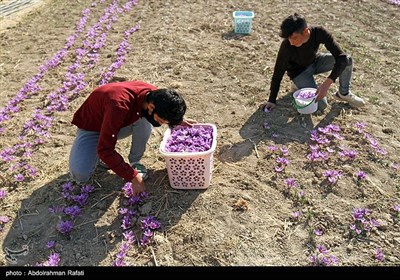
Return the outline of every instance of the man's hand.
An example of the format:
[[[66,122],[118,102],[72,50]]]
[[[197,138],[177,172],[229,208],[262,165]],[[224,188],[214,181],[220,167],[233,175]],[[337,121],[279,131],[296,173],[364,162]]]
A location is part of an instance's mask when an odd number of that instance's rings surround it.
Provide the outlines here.
[[[333,80],[329,78],[327,78],[318,88],[316,92],[317,96],[316,100],[318,101],[325,97],[327,94],[330,87],[333,82]]]
[[[276,104],[268,101],[263,103],[258,107],[261,109],[265,111],[265,112],[270,111],[276,107]]]
[[[181,123],[180,125],[184,126],[188,126],[190,127],[194,124],[198,122],[196,120],[188,119],[184,119]]]
[[[145,184],[140,173],[137,174],[137,175],[132,181],[133,194],[134,196],[138,196],[141,193],[145,191]]]

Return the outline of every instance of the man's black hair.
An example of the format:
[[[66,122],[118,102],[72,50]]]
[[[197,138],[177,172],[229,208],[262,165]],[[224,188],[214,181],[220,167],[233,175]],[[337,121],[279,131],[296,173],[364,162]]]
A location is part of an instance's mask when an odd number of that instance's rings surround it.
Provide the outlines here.
[[[183,98],[173,89],[158,89],[153,91],[149,91],[146,97],[146,102],[153,102],[155,108],[152,114],[157,113],[160,118],[167,120],[170,127],[172,127],[179,124],[183,121],[183,117],[186,111],[186,104]]]
[[[280,33],[280,37],[287,39],[288,38],[294,33],[300,33],[307,27],[307,23],[304,17],[296,13],[293,15],[291,15],[286,18],[282,23],[280,27],[281,31]]]

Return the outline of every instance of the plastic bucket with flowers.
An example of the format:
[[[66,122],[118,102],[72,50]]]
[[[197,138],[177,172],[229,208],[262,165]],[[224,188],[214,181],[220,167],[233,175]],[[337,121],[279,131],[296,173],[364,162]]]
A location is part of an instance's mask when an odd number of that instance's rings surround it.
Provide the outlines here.
[[[299,113],[304,114],[310,114],[316,112],[318,108],[318,103],[316,99],[316,89],[314,88],[303,88],[298,90],[293,93],[293,105],[297,110]]]
[[[213,154],[215,150],[217,142],[217,130],[214,124],[198,123],[191,127],[177,126],[172,129],[168,128],[165,132],[159,150],[166,162],[167,170],[170,184],[172,188],[179,189],[204,189],[209,187],[211,180],[213,165]]]

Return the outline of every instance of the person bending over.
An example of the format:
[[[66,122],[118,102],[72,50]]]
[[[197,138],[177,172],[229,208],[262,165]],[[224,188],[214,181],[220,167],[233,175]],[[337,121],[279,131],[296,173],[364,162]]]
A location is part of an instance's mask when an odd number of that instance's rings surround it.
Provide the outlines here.
[[[331,33],[321,26],[309,27],[304,17],[296,13],[287,17],[282,23],[280,27],[280,35],[283,39],[278,52],[271,82],[269,100],[259,106],[265,109],[272,110],[276,105],[276,101],[280,86],[281,81],[286,71],[290,79],[298,89],[309,87],[317,89],[318,110],[323,111],[327,106],[327,94],[330,87],[338,78],[339,82],[339,90],[333,95],[336,100],[348,102],[353,107],[358,108],[365,105],[364,100],[353,94],[350,90],[353,66],[352,57],[344,53],[333,37]],[[321,73],[330,72],[328,76],[320,85],[317,85],[314,76]],[[323,44],[329,52],[327,53],[319,53],[318,51],[321,44]]]
[[[144,181],[147,177],[147,170],[140,161],[145,151],[153,126],[157,127],[165,124],[172,128],[176,125],[191,125],[197,121],[183,119],[186,109],[186,104],[183,98],[173,89],[158,89],[154,86],[142,81],[135,80],[106,84],[99,87],[94,90],[75,113],[71,123],[77,126],[77,133],[70,152],[69,161],[70,178],[78,183],[85,183],[89,181],[98,163],[108,167],[127,182],[132,182],[135,196],[146,190]],[[117,140],[131,136],[131,144],[128,162],[115,150]]]

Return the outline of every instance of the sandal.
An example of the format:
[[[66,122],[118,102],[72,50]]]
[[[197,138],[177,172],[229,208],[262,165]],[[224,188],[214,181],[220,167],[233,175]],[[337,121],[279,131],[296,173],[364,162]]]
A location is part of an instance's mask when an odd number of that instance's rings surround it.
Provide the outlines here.
[[[148,178],[148,171],[145,166],[140,163],[137,163],[130,165],[135,169],[142,175],[142,179],[145,180]]]

